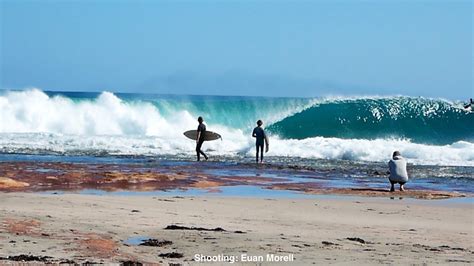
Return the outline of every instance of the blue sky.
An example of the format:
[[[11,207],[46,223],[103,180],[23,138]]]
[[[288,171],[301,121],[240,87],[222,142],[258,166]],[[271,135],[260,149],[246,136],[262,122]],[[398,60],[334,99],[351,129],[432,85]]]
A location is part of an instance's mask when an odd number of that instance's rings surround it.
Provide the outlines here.
[[[464,100],[473,96],[473,7],[470,1],[187,1],[18,1],[2,0],[1,5],[1,89],[19,89],[27,87],[38,87],[45,90],[147,92],[160,93],[281,96],[363,95],[388,95],[399,94]]]

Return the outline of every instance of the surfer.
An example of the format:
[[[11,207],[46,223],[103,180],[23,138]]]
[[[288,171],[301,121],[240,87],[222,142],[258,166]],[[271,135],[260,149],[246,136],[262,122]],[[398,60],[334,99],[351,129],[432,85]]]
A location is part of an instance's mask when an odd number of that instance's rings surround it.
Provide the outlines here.
[[[200,161],[200,156],[201,154],[204,156],[205,160],[208,160],[208,157],[201,149],[203,143],[205,138],[206,127],[204,123],[203,124],[203,119],[201,116],[197,118],[199,123],[197,130],[196,145],[197,161]]]
[[[264,143],[266,144],[266,148],[265,152],[268,152],[269,148],[269,144],[268,139],[264,130],[261,126],[263,125],[263,121],[259,120],[257,122],[257,127],[254,128],[252,135],[256,140],[256,163],[258,163],[259,161],[259,152],[260,150],[260,163],[263,163],[263,153]]]
[[[472,98],[470,98],[470,102],[463,107],[466,109],[472,108],[472,106],[474,103]]]
[[[399,151],[394,151],[391,159],[388,164],[390,173],[389,180],[391,184],[391,188],[390,191],[392,192],[395,190],[394,187],[395,184],[398,183],[400,184],[400,191],[404,191],[404,184],[408,181],[407,164],[406,160],[402,157]]]

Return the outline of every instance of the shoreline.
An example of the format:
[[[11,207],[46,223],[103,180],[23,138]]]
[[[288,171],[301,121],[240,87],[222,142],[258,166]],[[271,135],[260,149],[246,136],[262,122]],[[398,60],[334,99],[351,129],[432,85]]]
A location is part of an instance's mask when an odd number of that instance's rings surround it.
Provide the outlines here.
[[[237,195],[249,196],[256,195],[296,196],[307,195],[346,195],[376,197],[401,197],[425,199],[442,199],[460,197],[474,197],[474,193],[462,181],[445,179],[448,184],[439,183],[439,180],[423,179],[413,179],[406,185],[407,190],[403,192],[388,192],[388,182],[383,172],[376,171],[363,177],[355,176],[349,176],[340,170],[330,171],[290,166],[286,168],[272,166],[252,167],[245,165],[224,166],[217,164],[198,164],[190,162],[181,162],[177,163],[165,161],[150,164],[142,163],[124,163],[118,164],[90,163],[40,162],[0,162],[0,192],[39,192],[66,191],[80,193],[94,190],[96,194],[128,191],[136,193],[173,192],[184,195],[208,194]]]
[[[439,204],[445,201],[421,200],[391,200],[374,197],[347,197],[304,199],[277,199],[226,197],[137,196],[127,197],[102,195],[18,193],[2,193],[0,225],[0,258],[30,254],[47,262],[67,261],[72,262],[118,263],[128,261],[144,263],[179,263],[183,265],[196,265],[195,255],[216,256],[220,254],[239,257],[243,254],[265,257],[268,253],[283,256],[294,254],[294,265],[317,263],[334,264],[361,263],[365,265],[373,265],[383,263],[397,264],[416,263],[471,263],[474,259],[474,245],[471,240],[474,235],[472,228],[472,204],[457,203]],[[156,246],[142,246],[125,243],[134,239],[155,239]],[[240,265],[255,265],[259,262],[240,262]],[[270,265],[270,262],[264,261],[262,265]]]

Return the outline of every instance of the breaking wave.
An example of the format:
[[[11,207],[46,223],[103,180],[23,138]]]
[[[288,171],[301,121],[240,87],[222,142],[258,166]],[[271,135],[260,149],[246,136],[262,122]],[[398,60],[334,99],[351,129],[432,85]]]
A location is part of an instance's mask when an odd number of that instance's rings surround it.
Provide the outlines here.
[[[448,101],[407,97],[336,99],[304,99],[241,97],[144,95],[101,93],[54,93],[33,89],[22,91],[6,91],[0,94],[0,153],[13,153],[99,155],[193,156],[194,142],[184,137],[181,132],[197,127],[196,117],[200,115],[205,117],[208,129],[221,133],[223,141],[206,142],[204,146],[212,156],[251,156],[254,151],[254,141],[250,134],[257,119],[263,119],[267,126],[271,142],[269,156],[368,161],[386,161],[394,150],[399,150],[413,163],[426,164],[474,166],[474,134],[471,128],[474,121],[473,114]]]

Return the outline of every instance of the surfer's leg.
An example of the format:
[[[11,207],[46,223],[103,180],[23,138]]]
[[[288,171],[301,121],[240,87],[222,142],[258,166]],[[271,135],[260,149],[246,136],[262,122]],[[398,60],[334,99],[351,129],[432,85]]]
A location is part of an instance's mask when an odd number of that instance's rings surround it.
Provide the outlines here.
[[[196,146],[197,160],[198,161],[200,161],[200,153],[202,152],[201,149],[202,143],[203,142],[199,141]]]
[[[208,156],[201,150],[202,145],[204,141],[199,141],[197,146],[196,148],[198,159],[199,162],[199,159],[201,153],[207,161],[208,160]]]
[[[263,162],[264,150],[263,152],[264,147],[263,143],[261,146],[260,144],[260,161]]]
[[[260,145],[256,144],[256,163],[260,162],[258,161],[259,155],[259,146]]]

